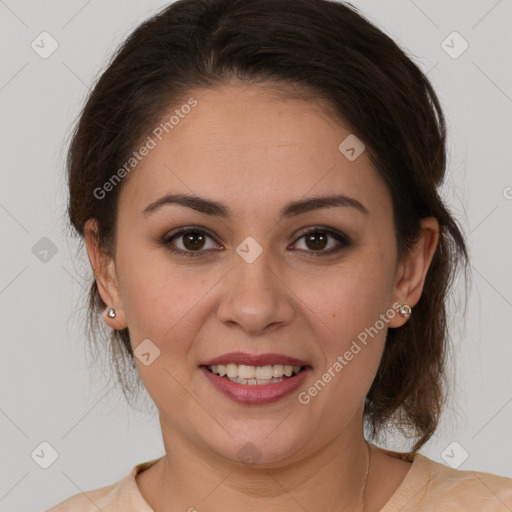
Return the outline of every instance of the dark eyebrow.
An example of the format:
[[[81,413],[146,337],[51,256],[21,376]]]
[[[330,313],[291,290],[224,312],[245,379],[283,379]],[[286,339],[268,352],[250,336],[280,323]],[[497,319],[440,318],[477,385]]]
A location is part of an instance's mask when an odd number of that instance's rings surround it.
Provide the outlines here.
[[[169,194],[148,205],[142,212],[146,216],[158,210],[165,205],[170,204],[176,204],[190,208],[205,214],[227,218],[231,216],[229,208],[222,203],[193,195],[185,194]],[[328,207],[351,207],[356,209],[365,214],[369,213],[363,204],[354,198],[343,195],[329,195],[298,200],[289,203],[281,210],[280,215],[281,219],[295,216],[315,210]]]

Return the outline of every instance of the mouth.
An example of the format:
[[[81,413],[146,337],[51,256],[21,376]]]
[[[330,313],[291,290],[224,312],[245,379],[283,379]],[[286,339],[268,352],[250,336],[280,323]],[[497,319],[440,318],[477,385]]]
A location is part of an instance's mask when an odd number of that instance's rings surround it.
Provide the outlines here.
[[[276,384],[292,378],[304,371],[307,366],[275,364],[259,366],[241,365],[233,363],[228,364],[208,365],[204,367],[213,374],[226,379],[234,383],[253,386]]]
[[[312,371],[312,366],[306,361],[279,354],[266,354],[254,355],[238,352],[233,352],[205,362],[198,367],[214,389],[236,402],[248,405],[259,405],[277,401],[289,395],[305,383]]]

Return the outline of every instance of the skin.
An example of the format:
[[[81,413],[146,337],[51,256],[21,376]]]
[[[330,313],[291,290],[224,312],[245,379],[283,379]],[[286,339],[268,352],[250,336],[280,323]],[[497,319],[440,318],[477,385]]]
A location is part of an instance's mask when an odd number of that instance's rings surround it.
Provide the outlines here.
[[[360,510],[361,490],[367,467],[367,449],[362,430],[364,400],[378,368],[386,337],[385,327],[306,406],[297,401],[297,392],[307,390],[350,346],[360,332],[374,324],[395,303],[415,305],[420,298],[426,273],[438,241],[439,229],[436,219],[424,219],[417,245],[402,261],[397,261],[390,192],[371,165],[367,152],[350,162],[337,147],[351,132],[350,127],[328,115],[320,101],[298,97],[268,86],[231,83],[215,89],[193,91],[199,104],[161,141],[127,177],[119,197],[116,252],[111,259],[96,246],[94,219],[88,222],[86,232],[87,251],[105,304],[116,309],[116,319],[103,318],[110,327],[120,329],[129,326],[133,348],[148,337],[161,351],[149,367],[136,360],[143,383],[158,408],[166,456],[137,477],[137,485],[146,500],[156,512],[196,509],[212,511],[232,510],[231,505],[245,511],[315,511]],[[234,350],[256,354],[277,352],[309,361],[313,371],[300,389],[274,403],[256,405],[238,404],[215,390],[197,367],[204,361]],[[402,482],[411,465],[373,447],[365,497],[367,511],[379,510]],[[177,205],[167,205],[147,216],[141,213],[146,206],[168,193],[193,194],[224,203],[232,212],[232,217],[223,219]],[[350,196],[364,205],[366,214],[351,206],[323,208],[280,221],[279,210],[291,201],[336,193]],[[212,237],[191,247],[203,252],[194,258],[171,253],[160,240],[182,226],[202,226]],[[331,236],[319,247],[298,231],[318,226],[332,228],[348,235],[353,243],[345,248]],[[264,250],[250,265],[235,252],[238,245],[250,235]],[[248,442],[256,446],[262,458],[249,467],[236,454]],[[397,313],[387,325],[397,329],[407,321]],[[182,236],[169,243],[177,249],[187,250]],[[342,248],[337,254],[319,255],[333,247]]]

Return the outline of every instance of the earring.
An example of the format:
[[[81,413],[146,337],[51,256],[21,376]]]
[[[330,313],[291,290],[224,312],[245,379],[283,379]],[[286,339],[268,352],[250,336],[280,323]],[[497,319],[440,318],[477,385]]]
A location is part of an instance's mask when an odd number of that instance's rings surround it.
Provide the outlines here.
[[[108,311],[107,316],[110,318],[115,318],[116,316],[115,310],[112,308],[111,307]]]
[[[407,319],[409,319],[412,313],[412,310],[409,304],[403,304],[399,309],[399,313]]]

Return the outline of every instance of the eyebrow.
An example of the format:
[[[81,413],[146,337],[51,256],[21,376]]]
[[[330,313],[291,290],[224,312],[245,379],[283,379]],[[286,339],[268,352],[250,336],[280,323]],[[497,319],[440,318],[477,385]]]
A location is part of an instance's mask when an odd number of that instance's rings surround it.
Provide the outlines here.
[[[146,207],[142,212],[145,217],[159,210],[166,205],[171,205],[175,204],[190,208],[204,214],[226,218],[231,217],[230,209],[223,203],[189,194],[168,194],[153,202]],[[367,215],[368,211],[364,205],[354,198],[343,195],[329,195],[325,196],[314,197],[290,202],[281,209],[280,216],[281,219],[293,217],[316,210],[329,207],[349,207],[354,208]]]

